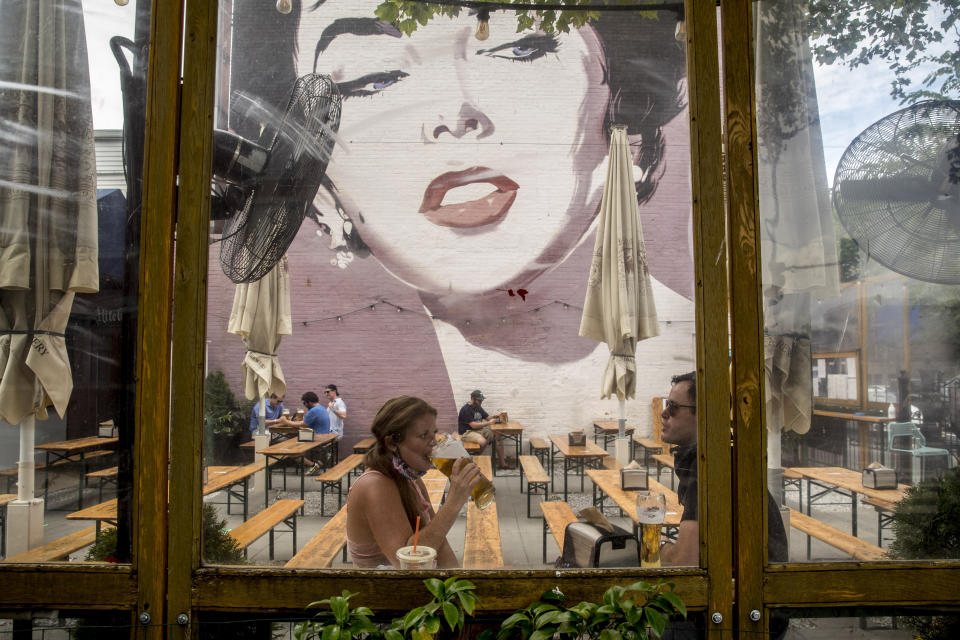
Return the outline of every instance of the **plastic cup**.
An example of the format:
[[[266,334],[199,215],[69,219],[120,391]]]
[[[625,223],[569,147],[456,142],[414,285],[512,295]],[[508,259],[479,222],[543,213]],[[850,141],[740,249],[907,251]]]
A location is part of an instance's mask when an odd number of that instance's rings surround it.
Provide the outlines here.
[[[419,570],[436,568],[437,554],[436,549],[422,545],[418,545],[414,550],[414,546],[407,546],[399,548],[396,553],[401,569],[410,569]]]

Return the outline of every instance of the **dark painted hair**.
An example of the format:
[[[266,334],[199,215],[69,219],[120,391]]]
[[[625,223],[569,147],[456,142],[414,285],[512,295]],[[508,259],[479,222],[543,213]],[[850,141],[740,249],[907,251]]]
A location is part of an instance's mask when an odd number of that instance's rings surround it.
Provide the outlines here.
[[[609,137],[609,124],[626,124],[631,135],[640,134],[637,165],[648,178],[637,184],[638,201],[642,203],[651,198],[657,183],[651,178],[663,155],[662,127],[685,107],[685,91],[682,81],[686,75],[685,46],[674,37],[679,16],[675,11],[664,10],[655,12],[607,12],[591,23],[604,49],[605,81],[610,88],[611,100],[607,110],[604,134]],[[302,0],[292,0],[293,9],[289,15],[278,14],[272,3],[259,0],[235,0],[231,80],[233,95],[247,95],[266,104],[268,109],[283,110],[297,75],[296,58],[299,45],[296,41],[301,12],[312,10],[323,4],[324,0],[311,2],[305,9]],[[232,99],[230,125],[241,135],[255,139],[260,135],[258,119],[244,117],[250,101]]]
[[[437,410],[420,398],[409,396],[401,396],[389,400],[379,409],[371,426],[371,432],[376,442],[372,448],[365,455],[364,468],[376,470],[394,481],[399,491],[405,512],[412,528],[415,526],[416,518],[420,513],[420,501],[417,493],[409,481],[403,478],[393,465],[393,448],[404,440],[410,427],[420,418],[427,415],[437,416]]]
[[[686,373],[673,376],[671,379],[671,384],[674,385],[680,382],[689,382],[688,389],[688,394],[691,404],[695,406],[691,411],[696,414],[697,394],[697,378],[696,371],[691,371]]]

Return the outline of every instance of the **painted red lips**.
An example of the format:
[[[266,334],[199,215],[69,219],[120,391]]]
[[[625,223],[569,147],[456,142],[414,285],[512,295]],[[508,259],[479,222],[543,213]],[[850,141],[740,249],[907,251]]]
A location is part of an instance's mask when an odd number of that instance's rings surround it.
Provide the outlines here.
[[[419,212],[425,215],[431,222],[440,226],[456,228],[474,228],[494,223],[503,218],[515,199],[519,185],[511,179],[486,167],[474,167],[461,171],[445,173],[432,180],[426,189]],[[467,185],[480,183],[490,184],[494,189],[489,195],[470,201],[446,205],[442,205],[444,196],[452,189]]]

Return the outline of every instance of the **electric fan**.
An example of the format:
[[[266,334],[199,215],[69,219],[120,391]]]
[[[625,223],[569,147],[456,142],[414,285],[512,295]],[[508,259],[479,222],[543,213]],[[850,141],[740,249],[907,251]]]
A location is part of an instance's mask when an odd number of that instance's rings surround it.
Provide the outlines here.
[[[833,199],[840,221],[861,250],[891,270],[914,279],[941,284],[960,284],[960,101],[926,101],[895,112],[872,124],[854,139],[842,155],[834,177]]]
[[[214,131],[214,145],[211,218],[225,220],[221,237],[220,261],[223,272],[234,283],[251,282],[261,279],[286,253],[313,201],[329,161],[340,119],[342,98],[336,85],[327,75],[307,74],[296,81],[286,108],[275,129],[268,129],[258,142],[247,140],[232,132],[218,129]]]

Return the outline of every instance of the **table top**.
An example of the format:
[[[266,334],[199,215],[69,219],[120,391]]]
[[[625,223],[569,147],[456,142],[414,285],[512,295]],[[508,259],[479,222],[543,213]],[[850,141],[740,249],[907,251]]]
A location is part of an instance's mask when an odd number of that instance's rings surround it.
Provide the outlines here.
[[[99,520],[116,521],[117,517],[117,499],[115,498],[105,502],[70,513],[66,515],[66,519],[77,520]]]
[[[287,440],[274,444],[262,449],[257,450],[257,452],[266,456],[277,457],[283,457],[302,456],[313,449],[327,444],[339,438],[338,434],[330,433],[325,434],[315,434],[314,441],[299,441],[292,439]]]
[[[897,489],[875,489],[864,487],[862,483],[862,473],[840,467],[789,467],[791,471],[798,473],[805,478],[829,483],[841,488],[868,496],[875,499],[894,503],[903,498],[908,485],[899,484]]]
[[[35,450],[48,451],[79,452],[87,449],[96,448],[120,442],[118,437],[110,437],[88,436],[86,437],[57,442],[53,442],[35,445]]]
[[[578,446],[570,447],[568,437],[566,434],[561,435],[555,434],[550,436],[550,439],[565,457],[575,458],[580,457],[586,458],[591,457],[601,457],[609,455],[607,451],[591,441],[587,440],[584,446]]]
[[[897,419],[884,416],[858,415],[851,413],[846,413],[818,410],[814,410],[812,414],[823,417],[829,417],[860,422],[875,423],[887,423],[895,421]]]
[[[497,423],[490,426],[491,430],[496,433],[500,433],[503,435],[515,435],[522,434],[523,428],[520,423],[513,421],[509,421],[504,424]]]
[[[265,461],[261,461],[246,465],[238,466],[211,466],[207,467],[207,483],[203,485],[202,491],[205,496],[216,491],[240,482],[266,467]]]
[[[595,432],[612,435],[619,433],[619,420],[595,420],[593,424]],[[626,423],[625,428],[625,434],[631,434],[636,429],[632,426]]]
[[[636,491],[622,489],[620,485],[620,470],[595,470],[591,469],[586,472],[589,478],[627,514],[635,524],[639,524],[636,511]],[[676,526],[680,523],[683,511],[683,507],[679,504],[677,494],[654,479],[648,477],[648,487],[650,491],[662,493],[666,499],[666,514],[664,526]]]

